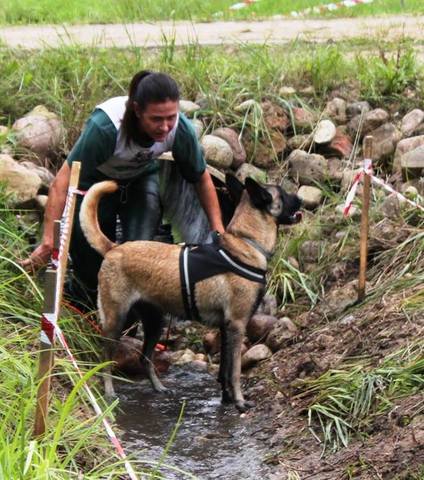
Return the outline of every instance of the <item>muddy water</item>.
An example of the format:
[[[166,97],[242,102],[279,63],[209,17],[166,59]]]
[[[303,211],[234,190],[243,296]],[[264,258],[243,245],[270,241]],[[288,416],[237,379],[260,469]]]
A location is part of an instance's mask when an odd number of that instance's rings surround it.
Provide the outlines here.
[[[162,378],[163,382],[174,391],[169,395],[154,394],[146,381],[134,384],[122,383],[118,385],[121,412],[117,418],[118,424],[124,432],[122,439],[128,453],[132,453],[140,460],[159,460],[176,423],[182,406],[185,401],[184,417],[176,437],[166,456],[164,463],[185,471],[188,475],[163,467],[161,471],[166,479],[180,479],[184,478],[238,480],[255,480],[268,478],[268,467],[262,462],[267,451],[258,438],[260,426],[254,426],[248,418],[242,418],[233,407],[221,405],[219,386],[214,377],[204,372],[193,371],[186,367],[172,367]]]

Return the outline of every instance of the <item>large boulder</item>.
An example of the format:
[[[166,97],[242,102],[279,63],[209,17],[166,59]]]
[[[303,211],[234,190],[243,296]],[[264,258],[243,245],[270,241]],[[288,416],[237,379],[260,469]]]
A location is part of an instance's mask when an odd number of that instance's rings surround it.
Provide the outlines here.
[[[53,180],[54,180],[54,176],[51,172],[51,171],[44,167],[38,165],[30,161],[24,161],[19,164],[38,175],[42,182],[42,185],[47,191],[50,186]]]
[[[226,127],[222,127],[217,129],[212,132],[212,136],[213,135],[222,139],[226,141],[230,146],[232,150],[233,154],[233,161],[231,167],[236,170],[238,168],[246,161],[246,152],[244,148],[239,139],[238,133],[234,130],[230,128]]]
[[[401,163],[402,175],[405,180],[411,180],[409,179],[424,177],[424,145],[402,155],[401,159]]]
[[[0,181],[6,183],[6,192],[11,195],[13,201],[18,204],[26,202],[35,198],[42,184],[40,177],[37,174],[16,162],[10,155],[4,154],[0,154]]]
[[[252,347],[242,356],[241,363],[243,369],[253,366],[259,362],[267,359],[271,357],[272,353],[268,346],[264,344],[257,344]]]
[[[298,131],[302,131],[309,132],[313,130],[314,125],[316,121],[316,116],[310,111],[303,108],[294,107],[292,109],[294,128]]]
[[[368,102],[366,101],[358,101],[350,103],[346,106],[346,113],[348,118],[352,118],[358,115],[361,115],[361,113],[365,114],[371,110],[371,108]]]
[[[406,114],[403,118],[401,122],[401,130],[404,137],[408,137],[414,134],[417,129],[424,121],[424,111],[420,109],[414,109]]]
[[[273,326],[277,322],[277,318],[273,316],[259,313],[255,313],[249,321],[247,325],[246,333],[249,340],[253,343],[264,340]]]
[[[408,152],[412,151],[419,147],[424,145],[424,135],[407,138],[399,141],[397,145],[393,162],[393,172],[395,173],[401,171],[401,157]]]
[[[350,121],[348,125],[349,133],[353,136],[355,136],[361,125],[361,136],[364,136],[377,128],[385,123],[389,121],[389,113],[382,109],[378,108],[368,112],[362,116],[362,127],[361,124],[361,115],[356,116]]]
[[[402,136],[401,132],[391,123],[385,123],[376,129],[370,132],[370,135],[373,136],[373,159],[376,161],[381,161],[391,157],[395,150],[398,142],[401,140]]]
[[[57,115],[52,112],[48,111],[46,107],[39,105],[23,117],[15,121],[13,125],[13,129],[15,133],[18,144],[30,150],[39,156],[40,161],[44,161],[45,157],[50,153],[56,151],[58,148],[64,131],[62,122]]]
[[[269,138],[259,143],[255,146],[252,161],[256,167],[267,169],[267,170],[272,168],[276,164],[275,157],[281,157],[285,150],[287,143],[285,136],[277,129],[269,131]],[[252,142],[249,149],[252,150]]]
[[[282,348],[285,344],[288,341],[294,337],[298,334],[298,329],[289,317],[284,317],[279,319],[274,325],[268,335],[266,339],[266,345],[274,352]]]
[[[201,146],[203,147],[206,161],[214,167],[224,169],[228,168],[232,165],[233,161],[233,152],[230,146],[226,141],[221,138],[211,135],[205,135],[201,141]]]
[[[197,104],[191,101],[187,100],[180,100],[179,103],[179,107],[181,112],[188,116],[192,116],[196,111],[200,110],[200,106]]]
[[[327,159],[320,155],[316,154],[309,154],[302,150],[294,150],[287,159],[289,166],[289,173],[291,177],[298,180],[301,185],[313,185],[317,182],[321,182],[328,178],[329,172]]]
[[[269,129],[277,129],[283,132],[285,132],[290,125],[290,120],[284,109],[280,106],[267,100],[261,103],[261,109],[262,107],[264,121]]]
[[[244,184],[246,177],[250,177],[262,183],[266,183],[267,179],[267,175],[265,171],[256,167],[253,164],[245,163],[240,166],[236,172],[235,176]]]
[[[346,114],[347,103],[343,98],[335,97],[327,103],[324,112],[324,116],[326,116],[333,120],[338,124],[342,124],[346,123],[347,119],[347,112]]]
[[[316,187],[312,186],[302,185],[299,189],[297,193],[298,196],[302,201],[303,206],[308,209],[313,209],[319,206],[322,200],[323,196],[322,190]]]

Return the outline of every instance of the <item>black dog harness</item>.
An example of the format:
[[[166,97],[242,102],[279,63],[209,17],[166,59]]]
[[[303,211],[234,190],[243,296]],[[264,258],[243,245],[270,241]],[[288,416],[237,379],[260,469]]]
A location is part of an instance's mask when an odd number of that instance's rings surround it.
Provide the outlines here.
[[[221,274],[230,272],[252,281],[262,284],[266,284],[266,271],[258,268],[253,267],[242,262],[220,246],[217,233],[213,233],[213,243],[200,245],[187,245],[182,248],[179,259],[180,271],[180,278],[182,289],[183,300],[187,319],[192,319],[199,320],[200,316],[195,301],[195,284],[200,281]]]

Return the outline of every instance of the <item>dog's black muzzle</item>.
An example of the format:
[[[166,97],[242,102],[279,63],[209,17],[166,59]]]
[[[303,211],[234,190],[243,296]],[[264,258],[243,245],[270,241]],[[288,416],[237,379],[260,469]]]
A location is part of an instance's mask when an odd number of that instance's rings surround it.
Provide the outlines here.
[[[302,213],[299,211],[302,205],[300,198],[296,195],[286,193],[281,187],[281,196],[283,205],[283,209],[281,213],[277,218],[278,224],[286,225],[290,225],[301,222],[302,217]]]

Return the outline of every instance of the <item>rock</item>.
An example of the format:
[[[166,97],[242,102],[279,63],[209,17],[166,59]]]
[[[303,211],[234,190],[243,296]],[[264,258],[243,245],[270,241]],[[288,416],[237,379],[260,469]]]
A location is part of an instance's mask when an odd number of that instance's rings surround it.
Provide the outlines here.
[[[308,150],[312,143],[313,139],[312,135],[310,134],[304,134],[300,135],[296,135],[290,138],[287,143],[287,148],[292,151],[293,150]]]
[[[272,353],[268,346],[264,344],[257,344],[252,347],[242,356],[241,363],[243,369],[250,367],[256,364],[261,361],[265,360],[271,357]]]
[[[401,131],[404,137],[408,137],[414,134],[415,130],[424,122],[424,111],[419,109],[415,109],[410,112],[406,114],[403,118],[401,122]]]
[[[328,178],[328,161],[323,156],[315,154],[309,154],[301,150],[294,150],[287,159],[289,166],[289,173],[291,177],[298,180],[301,185],[313,185],[317,182],[321,182]]]
[[[377,161],[381,161],[386,159],[392,156],[395,151],[397,143],[401,140],[402,136],[401,132],[391,123],[386,123],[369,133],[373,136],[373,160]]]
[[[314,343],[316,344],[318,350],[325,350],[329,348],[334,345],[335,341],[335,339],[333,336],[322,333],[320,334],[319,334]]]
[[[26,202],[35,198],[42,184],[40,177],[35,173],[22,166],[9,155],[5,154],[0,154],[0,180],[6,183],[6,192],[11,195],[13,201],[18,204]]]
[[[232,165],[233,159],[233,153],[231,148],[228,143],[224,140],[218,137],[211,135],[206,135],[201,139],[201,144],[204,150],[205,158],[208,163],[217,168],[221,168],[223,169],[228,168]]]
[[[295,257],[291,256],[290,255],[287,259],[288,263],[294,268],[297,270],[299,270],[300,266],[299,263]]]
[[[385,197],[381,205],[380,209],[384,216],[390,219],[395,219],[399,217],[401,213],[400,203],[396,195],[392,194]]]
[[[279,96],[285,98],[293,96],[296,94],[296,90],[294,87],[288,86],[282,86],[279,90]]]
[[[401,193],[406,197],[411,200],[415,201],[418,197],[419,193],[417,188],[407,183],[403,183],[401,187]]]
[[[277,313],[277,300],[275,296],[270,294],[265,294],[258,308],[256,313],[262,313],[268,315],[275,316]]]
[[[335,317],[339,315],[349,307],[354,305],[356,302],[358,297],[357,286],[357,280],[354,280],[340,287],[332,288],[324,297],[319,307],[320,312],[327,317]]]
[[[212,135],[221,138],[227,142],[230,146],[232,150],[233,154],[233,161],[231,167],[235,170],[241,166],[246,160],[246,152],[244,148],[239,139],[239,136],[235,130],[226,127],[222,127],[217,129],[212,132]]]
[[[332,181],[336,183],[340,183],[343,177],[344,166],[342,161],[340,159],[333,157],[329,158],[328,157],[328,161],[329,179]]]
[[[417,136],[404,139],[399,141],[397,145],[393,162],[393,172],[395,173],[401,171],[401,157],[405,154],[421,146],[424,146],[424,135],[420,135],[422,136]]]
[[[408,236],[407,230],[400,228],[399,221],[394,221],[388,218],[382,218],[384,219],[374,225],[370,225],[369,236],[369,244],[371,248],[377,251],[380,250],[385,250],[389,248],[394,248],[398,244],[404,241]]]
[[[198,360],[193,360],[190,364],[191,368],[197,371],[208,371],[208,364],[206,361]]]
[[[196,134],[197,138],[200,139],[202,135],[204,130],[204,126],[202,121],[201,120],[196,118],[197,119],[192,119],[191,122]]]
[[[315,240],[305,240],[301,245],[299,251],[299,257],[303,263],[314,263],[318,261],[323,249],[323,242]]]
[[[258,144],[252,160],[253,164],[259,168],[270,169],[276,165],[275,158],[276,157],[282,156],[285,150],[287,142],[283,134],[278,130],[273,130],[269,132],[271,144],[269,142],[269,138],[265,141]]]
[[[250,320],[247,325],[246,333],[248,338],[250,342],[255,343],[259,341],[263,341],[273,326],[277,322],[277,318],[273,316],[260,313],[256,313]]]
[[[361,130],[360,135],[362,137],[370,133],[371,131],[376,129],[383,124],[388,122],[389,118],[388,112],[382,109],[378,108],[370,111],[366,113],[363,117]],[[356,136],[358,130],[360,126],[361,119],[361,115],[357,115],[351,119],[348,125],[348,131],[353,137]]]
[[[46,107],[39,105],[26,115],[20,119],[16,120],[12,127],[16,135],[17,142],[22,146],[30,150],[39,156],[41,162],[48,154],[58,149],[64,130],[61,120],[53,113],[48,111]]]
[[[191,101],[187,100],[180,100],[179,103],[179,107],[181,112],[188,116],[192,116],[196,111],[200,110],[200,106],[197,104]]]
[[[298,329],[294,323],[287,317],[282,317],[275,323],[268,335],[266,339],[266,345],[274,352],[278,350],[283,347],[287,340],[291,339],[298,334]]]
[[[364,101],[356,101],[358,102],[353,102],[347,105],[346,108],[346,113],[348,118],[352,118],[356,116],[361,114],[362,112],[365,114],[371,110],[371,108],[368,102]]]
[[[263,111],[264,122],[270,130],[276,129],[285,132],[290,125],[290,121],[289,117],[283,108],[279,105],[271,102],[267,100],[261,103],[261,107]]]
[[[348,134],[344,133],[338,127],[336,133],[336,134],[332,141],[329,144],[325,146],[325,152],[330,155],[334,155],[339,156],[343,158],[348,158],[352,152],[353,146],[350,136]]]
[[[193,362],[195,360],[196,360],[194,352],[187,348],[188,349],[182,350],[184,351],[175,352],[175,357],[173,357],[173,363],[176,365],[182,365]]]
[[[347,103],[344,99],[336,97],[327,102],[324,112],[324,116],[328,116],[332,120],[333,120],[338,124],[342,124],[346,123],[347,119],[347,112],[346,114]]]
[[[27,168],[28,170],[33,172],[38,175],[41,180],[42,184],[42,186],[46,188],[48,190],[51,184],[54,179],[54,175],[46,168],[35,164],[35,163],[28,161],[24,161],[19,164]]]
[[[307,110],[302,108],[294,107],[292,111],[295,130],[306,131],[312,131],[315,121],[315,115],[311,112]]]
[[[315,132],[313,136],[313,141],[317,144],[324,144],[329,143],[335,138],[336,134],[336,127],[332,121],[328,120],[321,120],[318,124],[316,128]]]
[[[402,172],[402,176],[405,181],[415,178],[419,178],[424,176],[424,145],[423,145],[415,149],[402,155],[401,160],[400,158]]]
[[[203,337],[203,346],[206,353],[210,355],[214,355],[220,351],[220,332],[218,331],[208,331]]]
[[[303,96],[309,96],[307,97],[315,96],[316,93],[314,87],[310,85],[304,88],[300,89],[299,93]]]
[[[312,186],[308,186],[302,185],[297,193],[298,197],[302,200],[303,206],[308,209],[313,209],[320,205],[323,196],[322,192],[319,188]]]
[[[245,163],[240,166],[235,175],[240,182],[244,183],[246,178],[249,177],[254,179],[262,183],[267,183],[267,173],[262,170],[249,163]]]
[[[244,113],[255,108],[259,110],[261,110],[261,108],[260,104],[256,101],[252,99],[250,99],[243,102],[233,109],[237,112]]]

